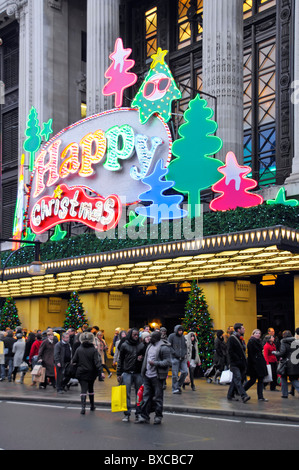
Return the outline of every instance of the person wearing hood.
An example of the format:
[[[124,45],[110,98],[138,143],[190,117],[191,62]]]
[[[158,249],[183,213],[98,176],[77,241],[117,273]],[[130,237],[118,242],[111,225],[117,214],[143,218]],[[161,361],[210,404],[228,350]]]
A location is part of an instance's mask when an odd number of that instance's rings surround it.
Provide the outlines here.
[[[171,350],[172,374],[172,394],[181,394],[181,388],[188,374],[187,359],[187,347],[185,338],[184,334],[184,330],[182,325],[177,325],[174,329],[174,333],[170,334],[168,340],[170,344]]]
[[[250,388],[258,381],[257,387],[258,401],[269,401],[263,397],[264,384],[263,380],[268,374],[267,368],[267,364],[263,354],[263,345],[261,339],[261,332],[259,329],[255,329],[252,334],[251,338],[249,340],[247,345],[248,355],[248,363],[247,374],[251,378],[245,383],[244,388],[246,392]]]
[[[143,352],[144,344],[139,342],[139,330],[136,328],[131,328],[128,332],[125,340],[120,347],[119,358],[117,366],[117,379],[119,384],[126,385],[127,395],[127,411],[124,412],[125,415],[122,421],[125,422],[129,422],[132,409],[131,400],[131,388],[134,383],[136,396],[142,384],[141,368],[143,357]],[[136,420],[138,419],[139,407],[136,407]]]
[[[194,378],[194,374],[196,367],[196,366],[201,365],[201,363],[198,350],[198,342],[196,333],[192,332],[189,332],[186,337],[187,349],[187,364],[189,371],[191,385],[191,389],[195,392]]]
[[[95,410],[94,397],[94,383],[96,379],[102,372],[102,365],[101,358],[95,346],[94,337],[93,333],[89,332],[85,332],[80,335],[80,345],[76,350],[71,365],[76,368],[75,376],[79,381],[81,389],[81,415],[85,414],[87,394],[89,395],[90,407],[91,412]]]
[[[299,328],[296,329],[295,338],[289,330],[284,331],[282,337],[283,337],[280,344],[280,351],[273,351],[272,354],[276,356],[280,361],[278,368],[278,372],[281,376],[281,384],[282,398],[288,398],[288,376],[292,385],[297,391],[299,394],[299,365],[298,361],[299,351]]]
[[[224,339],[224,332],[223,330],[219,330],[216,332],[216,336],[214,344],[214,348],[215,352],[213,360],[213,364],[214,364],[216,370],[214,378],[214,382],[217,383],[217,379],[221,376],[221,374],[225,369],[228,365],[227,346]]]
[[[146,351],[142,366],[141,374],[143,378],[144,391],[143,394],[143,400],[141,408],[141,412],[136,421],[136,423],[150,423],[150,414],[153,410],[155,413],[154,424],[161,424],[163,416],[163,385],[168,373],[169,368],[171,364],[170,345],[167,345],[161,338],[161,331],[155,331],[151,334],[149,344]]]

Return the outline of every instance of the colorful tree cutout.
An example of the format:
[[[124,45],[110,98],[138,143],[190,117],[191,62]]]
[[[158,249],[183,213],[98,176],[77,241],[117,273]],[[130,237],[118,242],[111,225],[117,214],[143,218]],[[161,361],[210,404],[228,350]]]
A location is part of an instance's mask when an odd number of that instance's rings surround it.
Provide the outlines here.
[[[263,204],[263,198],[259,195],[250,193],[249,191],[257,187],[257,183],[255,180],[245,177],[253,170],[248,166],[240,166],[237,161],[236,157],[233,152],[229,152],[226,157],[226,165],[219,168],[218,171],[225,176],[213,186],[212,190],[217,193],[221,193],[221,195],[212,201],[210,205],[211,210],[216,211],[222,211],[233,210],[238,207],[247,208],[257,206]]]
[[[28,138],[24,141],[24,150],[30,153],[30,157],[29,170],[32,172],[34,168],[35,156],[36,153],[40,147],[42,139],[41,138],[41,129],[39,124],[38,115],[36,109],[32,107],[29,114],[26,131],[25,130],[25,134]]]
[[[115,107],[121,107],[123,103],[123,96],[124,90],[132,86],[136,83],[138,78],[137,75],[128,71],[135,66],[135,60],[128,60],[128,58],[132,52],[132,49],[124,49],[123,43],[122,39],[118,38],[115,44],[115,48],[114,52],[110,56],[110,58],[113,62],[106,72],[104,77],[109,78],[109,82],[104,86],[103,90],[103,94],[106,96],[115,95]]]
[[[43,123],[43,129],[41,133],[41,136],[44,136],[45,140],[45,142],[48,142],[49,139],[51,134],[53,133],[52,125],[53,123],[53,119],[50,119],[47,123]]]
[[[67,235],[67,231],[63,231],[60,226],[61,225],[57,225],[55,228],[54,235],[49,239],[52,241],[60,241],[64,239]]]
[[[159,47],[157,53],[152,56],[153,61],[150,70],[132,103],[132,108],[138,108],[140,112],[140,120],[142,124],[146,123],[152,115],[159,113],[166,122],[170,121],[171,115],[172,101],[181,99],[182,95],[175,82],[168,66],[165,62],[165,57],[169,51],[164,51]]]
[[[189,214],[191,217],[200,216],[200,194],[201,190],[206,189],[213,185],[219,178],[218,168],[224,163],[211,157],[221,150],[223,144],[221,139],[217,136],[213,135],[217,129],[217,123],[211,119],[213,112],[207,105],[206,101],[198,96],[189,103],[189,108],[184,115],[186,123],[181,126],[178,134],[182,137],[173,143],[172,152],[176,158],[168,166],[169,172],[166,178],[175,181],[174,188],[179,192],[188,195],[188,202],[190,206]]]
[[[275,200],[270,200],[266,201],[267,205],[277,205],[279,204],[292,207],[295,207],[299,205],[299,201],[294,199],[291,199],[287,200],[286,197],[286,193],[285,188],[281,188],[278,192],[278,193]]]
[[[165,191],[173,187],[173,181],[162,181],[163,177],[167,174],[168,169],[163,167],[163,160],[159,160],[156,165],[153,173],[142,180],[144,184],[150,187],[150,190],[144,193],[139,196],[140,201],[145,202],[151,202],[150,206],[136,207],[136,214],[153,219],[153,224],[158,224],[163,220],[178,219],[186,216],[187,212],[179,208],[179,205],[184,198],[180,195],[164,195]]]

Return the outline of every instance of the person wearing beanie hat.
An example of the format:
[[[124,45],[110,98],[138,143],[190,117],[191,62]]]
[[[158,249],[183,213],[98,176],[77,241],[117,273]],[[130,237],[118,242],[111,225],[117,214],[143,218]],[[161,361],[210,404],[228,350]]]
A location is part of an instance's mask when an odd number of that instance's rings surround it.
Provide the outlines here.
[[[76,372],[75,376],[79,381],[81,388],[81,414],[85,415],[87,393],[89,395],[90,405],[90,410],[95,411],[94,398],[94,383],[96,379],[102,372],[102,365],[100,356],[95,346],[94,337],[93,333],[85,332],[80,335],[80,341],[81,345],[77,349],[72,360],[72,365],[76,368]]]
[[[153,410],[155,413],[154,424],[161,424],[163,416],[163,391],[164,383],[168,373],[169,368],[171,364],[170,345],[165,343],[161,338],[161,331],[154,331],[150,337],[150,343],[147,348],[142,365],[141,376],[142,374],[144,388],[143,397],[143,401],[141,407],[141,412],[136,421],[137,424],[150,423],[150,414]]]

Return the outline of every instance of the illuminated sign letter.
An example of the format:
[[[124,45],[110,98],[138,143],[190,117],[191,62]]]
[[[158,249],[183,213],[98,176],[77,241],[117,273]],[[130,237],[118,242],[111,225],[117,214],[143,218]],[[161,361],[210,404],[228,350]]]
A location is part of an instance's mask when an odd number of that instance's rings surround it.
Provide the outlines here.
[[[67,178],[69,174],[76,174],[78,171],[80,167],[79,158],[79,148],[78,144],[74,143],[70,143],[72,144],[67,145],[61,155],[61,160],[62,158],[63,162],[60,167],[59,172],[59,176],[62,178]],[[70,155],[67,157],[68,153]]]
[[[104,169],[111,171],[117,171],[121,169],[121,167],[118,161],[120,159],[124,160],[129,159],[132,155],[134,151],[135,146],[134,139],[134,132],[131,126],[127,125],[120,126],[115,126],[110,129],[106,132],[107,144],[107,159],[104,165]]]
[[[163,140],[158,137],[152,137],[151,140],[152,146],[150,150],[149,150],[147,145],[148,137],[144,135],[137,135],[135,141],[136,152],[137,154],[141,169],[139,172],[137,166],[133,166],[130,171],[130,176],[135,180],[142,180],[147,175],[152,162],[153,158],[158,147],[163,144]]]
[[[37,173],[35,190],[34,197],[38,197],[45,189],[44,181],[44,177],[45,173],[49,172],[49,178],[48,176],[47,186],[49,187],[53,185],[57,182],[59,178],[59,174],[57,172],[57,167],[59,151],[59,148],[61,144],[61,140],[56,140],[49,148],[47,151],[42,151],[36,160],[35,164],[35,168]],[[45,159],[48,153],[49,155],[49,162],[45,165]]]
[[[94,134],[90,133],[81,140],[80,144],[82,148],[82,165],[79,174],[82,177],[88,177],[93,175],[94,171],[91,166],[92,164],[96,164],[100,162],[103,158],[106,151],[106,142],[105,133],[101,130],[97,130]]]

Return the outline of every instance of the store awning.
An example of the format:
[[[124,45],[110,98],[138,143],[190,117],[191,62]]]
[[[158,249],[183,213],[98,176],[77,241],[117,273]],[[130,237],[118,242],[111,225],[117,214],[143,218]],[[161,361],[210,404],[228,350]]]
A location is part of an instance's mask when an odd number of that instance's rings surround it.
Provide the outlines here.
[[[253,276],[268,274],[279,274],[299,271],[299,230],[278,226],[269,228],[219,235],[191,241],[179,241],[104,253],[100,253],[74,258],[45,262],[46,270],[46,276],[32,277],[28,274],[28,266],[12,268],[5,270],[5,281],[0,286],[0,297],[27,297],[31,296],[56,295],[73,291],[112,290],[120,290],[134,286],[144,286],[163,283],[177,283],[187,280],[247,279]]]

